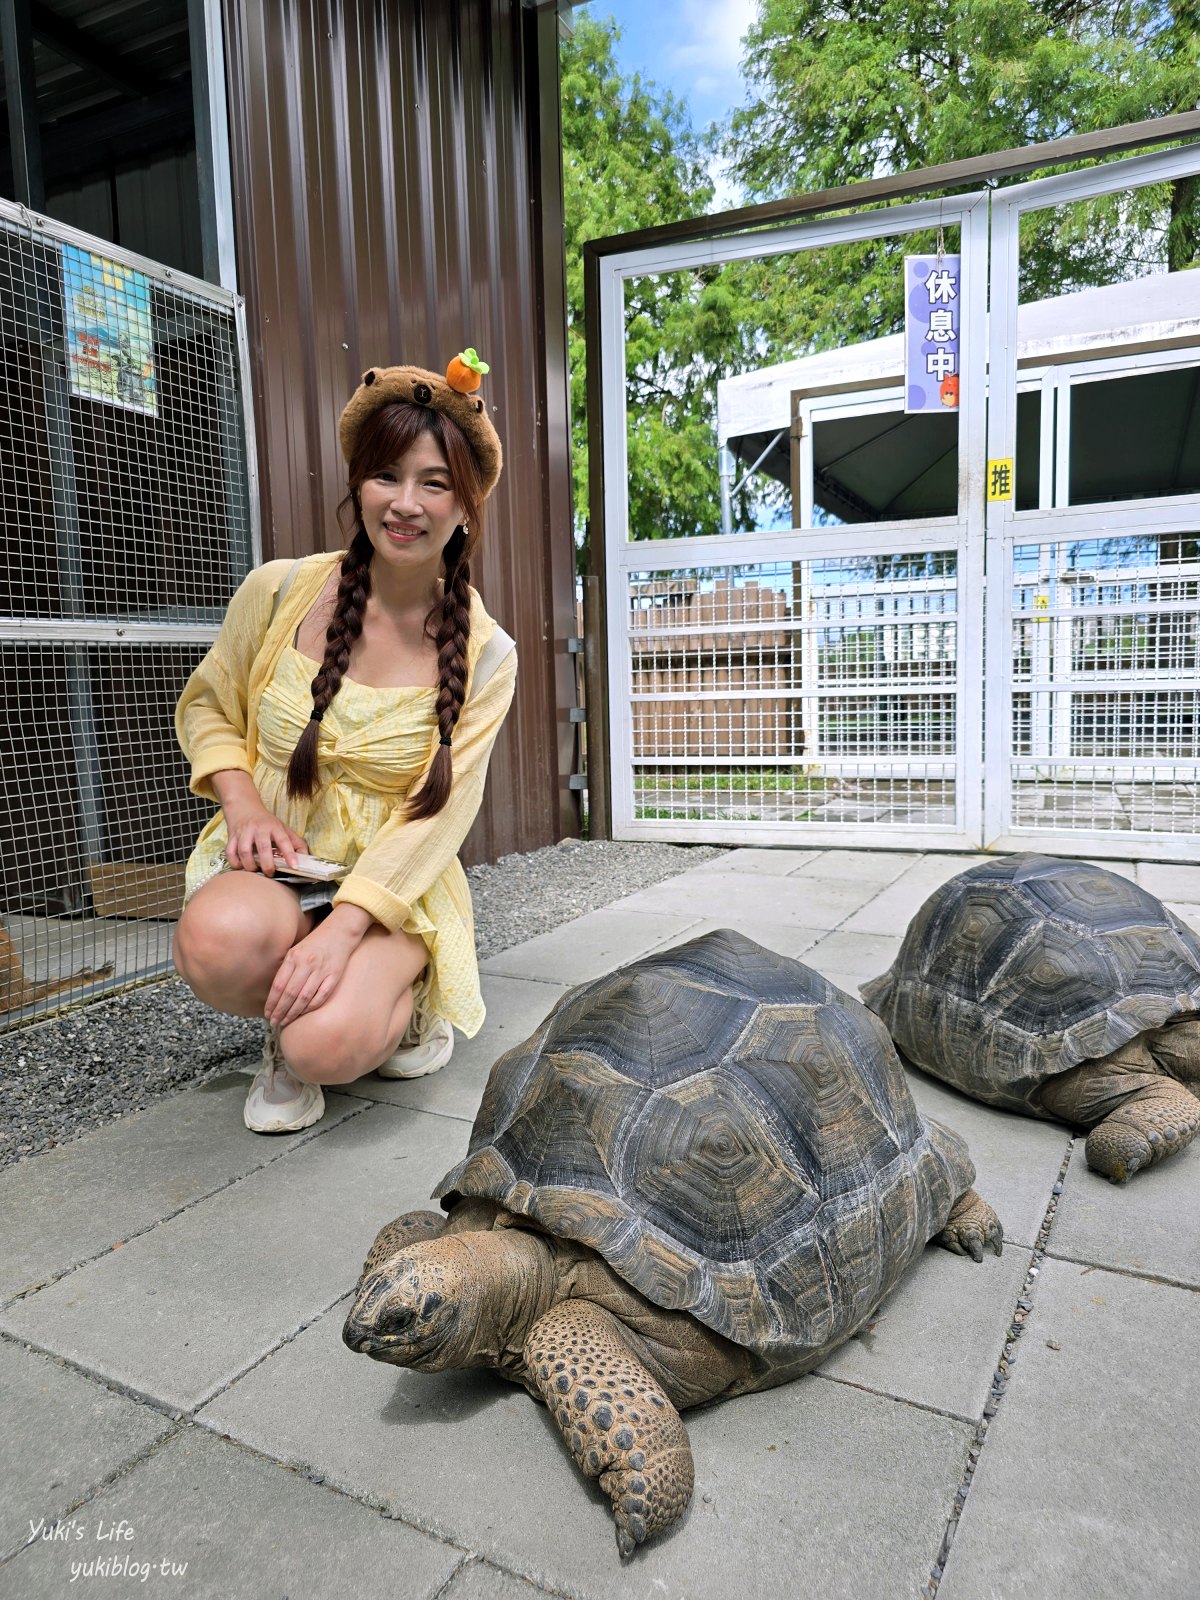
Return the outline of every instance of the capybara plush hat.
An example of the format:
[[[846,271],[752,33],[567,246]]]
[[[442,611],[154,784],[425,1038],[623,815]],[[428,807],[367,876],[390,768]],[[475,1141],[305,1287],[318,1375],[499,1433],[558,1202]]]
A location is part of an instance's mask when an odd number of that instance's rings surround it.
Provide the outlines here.
[[[502,451],[499,437],[488,415],[484,400],[477,393],[483,377],[490,369],[470,347],[451,360],[444,377],[416,366],[375,367],[366,371],[360,384],[341,414],[339,433],[343,455],[350,462],[360,429],[371,414],[389,403],[407,402],[438,411],[450,418],[466,437],[476,457],[482,478],[485,497],[491,493],[501,475]]]

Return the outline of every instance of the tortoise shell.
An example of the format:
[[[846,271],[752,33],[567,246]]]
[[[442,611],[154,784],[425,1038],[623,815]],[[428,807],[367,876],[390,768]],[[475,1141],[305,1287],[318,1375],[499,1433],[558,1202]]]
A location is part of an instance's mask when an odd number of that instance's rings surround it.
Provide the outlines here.
[[[684,1311],[757,1356],[781,1381],[811,1367],[862,1323],[944,1222],[975,1174],[961,1138],[918,1114],[886,1031],[861,1005],[805,966],[725,929],[648,957],[566,994],[532,1037],[498,1060],[489,1077],[466,1155],[434,1192],[448,1208],[458,1197],[484,1196],[550,1234],[595,1249],[622,1278],[658,1307]]]
[[[931,1074],[990,1104],[1031,1111],[1030,1099],[1049,1077],[1110,1053],[1143,1032],[1200,1010],[1200,939],[1153,896],[1124,877],[1087,863],[1024,853],[976,865],[935,891],[913,919],[890,971],[862,988],[863,1000],[881,1018],[901,1052]]]

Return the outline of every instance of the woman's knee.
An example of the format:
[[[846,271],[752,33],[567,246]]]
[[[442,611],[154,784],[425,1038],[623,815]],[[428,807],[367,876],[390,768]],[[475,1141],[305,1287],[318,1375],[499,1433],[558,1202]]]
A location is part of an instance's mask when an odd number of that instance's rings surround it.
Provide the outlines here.
[[[240,991],[258,989],[265,982],[268,987],[291,942],[282,930],[259,926],[238,909],[215,899],[207,903],[192,902],[185,909],[174,933],[173,960],[179,973],[197,993],[232,986]]]
[[[323,1084],[349,1083],[371,1072],[389,1052],[390,1042],[380,1021],[351,1015],[334,1000],[284,1026],[280,1036],[285,1061],[297,1076],[311,1082]]]

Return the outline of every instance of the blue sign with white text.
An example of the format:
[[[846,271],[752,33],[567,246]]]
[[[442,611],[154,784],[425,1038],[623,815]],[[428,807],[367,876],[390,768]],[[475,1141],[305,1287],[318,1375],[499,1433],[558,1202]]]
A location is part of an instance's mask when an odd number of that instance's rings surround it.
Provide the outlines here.
[[[905,257],[905,413],[955,410],[959,405],[960,355],[959,339],[960,255],[932,254]]]

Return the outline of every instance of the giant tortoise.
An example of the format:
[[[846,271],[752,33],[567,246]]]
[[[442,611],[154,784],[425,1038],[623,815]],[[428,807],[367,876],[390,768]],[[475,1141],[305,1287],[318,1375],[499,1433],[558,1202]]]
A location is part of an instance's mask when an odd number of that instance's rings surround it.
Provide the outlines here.
[[[1200,1101],[1188,1086],[1200,1087],[1200,939],[1151,894],[1111,871],[1086,863],[1023,853],[974,866],[935,891],[915,915],[891,970],[860,990],[903,1054],[927,1072],[988,1103],[1088,1129],[1087,1165],[1116,1182],[1186,1146],[1200,1127]]]
[[[450,1215],[410,1212],[383,1228],[368,1255],[343,1336],[353,1351],[424,1371],[487,1366],[520,1383],[548,1406],[578,1467],[610,1496],[622,1555],[681,1515],[691,1496],[694,1466],[679,1408],[780,1384],[809,1370],[861,1326],[931,1239],[981,1261],[985,1244],[1001,1252],[1001,1229],[993,1210],[971,1189],[974,1170],[961,1137],[917,1113],[896,1053],[876,1018],[809,968],[727,930],[643,959],[567,994],[531,1038],[499,1059],[491,1071],[466,1155],[434,1191]]]

